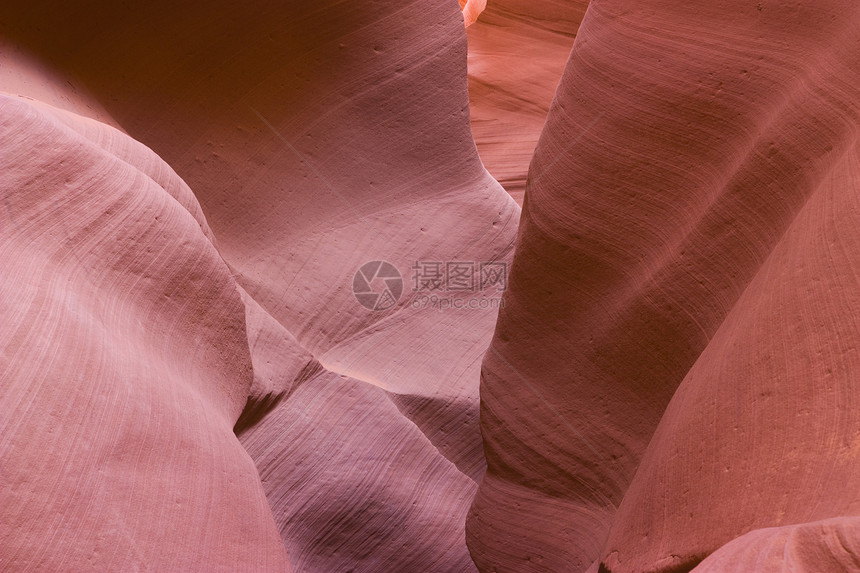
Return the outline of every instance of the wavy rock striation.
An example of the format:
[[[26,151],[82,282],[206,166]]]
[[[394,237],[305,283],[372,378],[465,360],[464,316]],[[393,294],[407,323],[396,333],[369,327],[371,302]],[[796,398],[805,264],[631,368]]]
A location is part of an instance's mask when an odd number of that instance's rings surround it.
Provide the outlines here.
[[[220,571],[290,570],[254,464],[231,430],[244,407],[252,379],[242,301],[231,274],[214,247],[208,227],[190,190],[159,157],[127,136],[99,122],[17,97],[1,96],[0,151],[4,168],[0,224],[0,306],[5,319],[0,334],[3,409],[0,454],[2,461],[0,564],[4,570],[155,570]]]
[[[817,522],[755,530],[732,541],[715,552],[693,570],[697,573],[737,573],[751,571],[766,573],[781,573],[815,571],[856,571],[860,566],[858,541],[860,537],[856,518],[835,518]]]
[[[583,22],[532,163],[509,292],[483,370],[481,415],[488,470],[474,503],[467,530],[473,558],[483,571],[567,571],[601,567],[604,571],[687,571],[714,549],[751,529],[854,514],[857,506],[852,445],[858,427],[851,414],[854,328],[853,244],[857,172],[859,15],[855,3],[837,1],[795,4],[626,2],[593,1]]]
[[[242,370],[241,383],[227,405],[216,395],[210,408],[230,410],[222,420],[226,440],[246,464],[248,485],[226,467],[199,465],[193,478],[266,494],[272,512],[250,504],[246,511],[260,520],[260,531],[242,530],[255,539],[233,558],[250,565],[237,565],[200,542],[180,563],[170,550],[160,556],[165,567],[286,568],[285,545],[296,571],[475,571],[463,539],[465,515],[485,466],[478,424],[479,362],[489,342],[503,283],[480,286],[480,264],[507,265],[512,254],[519,208],[482,166],[469,129],[464,21],[455,3],[351,2],[263,4],[253,11],[227,3],[209,5],[204,12],[166,3],[143,7],[54,6],[39,2],[0,8],[3,33],[20,61],[34,54],[50,69],[61,69],[73,82],[36,88],[42,74],[7,77],[5,86],[35,98],[54,93],[52,103],[121,127],[156,153],[182,177],[183,205],[200,219],[199,246],[146,217],[147,229],[190,254],[205,247],[219,266],[231,303],[211,301],[215,311],[228,313],[238,328],[221,357]],[[353,295],[355,271],[373,259],[391,262],[402,274],[403,293],[396,305],[382,312],[365,309]],[[471,289],[412,290],[416,262],[459,262],[476,265]],[[90,551],[98,534],[83,526],[73,552],[71,538],[45,551],[65,565],[74,551]],[[126,312],[122,317],[155,334],[171,328],[178,317]],[[133,543],[154,554],[164,539],[146,530],[112,542],[124,550]],[[90,238],[122,250],[139,244],[137,227],[123,235],[107,230]],[[161,251],[143,244],[140,264],[160,277]],[[140,497],[150,494],[129,476],[147,476],[146,458],[122,477]],[[185,438],[209,453],[215,429],[203,429]],[[150,150],[118,132],[111,137],[136,146],[129,163],[141,154],[166,167]],[[166,417],[190,416],[186,402],[159,403]],[[48,190],[44,208],[62,219],[60,190]],[[147,526],[167,531],[186,526],[171,513]],[[43,435],[29,443],[37,450],[62,447],[53,435]],[[173,333],[189,347],[202,343],[191,326]],[[128,371],[159,370],[155,351]],[[98,481],[96,468],[71,464],[82,480]],[[20,538],[32,548],[44,546],[46,537],[32,532]],[[33,141],[25,130],[11,126],[23,149]],[[69,434],[88,430],[85,420],[69,420]],[[160,469],[172,480],[171,468],[185,468],[170,457]],[[150,495],[153,513],[173,506]],[[26,372],[3,380],[27,388]],[[105,562],[122,569],[135,562],[130,553],[124,560]],[[92,188],[73,179],[67,185],[81,194]],[[93,342],[92,354],[101,360],[108,349]],[[29,177],[25,161],[14,158],[23,180]],[[36,522],[47,518],[39,509],[25,514]],[[222,527],[213,519],[207,534],[219,536]],[[59,372],[78,372],[79,364],[69,361]],[[6,187],[14,197],[23,183],[14,180]],[[89,498],[76,497],[77,511],[85,511]],[[157,446],[148,436],[140,437],[141,448]],[[66,392],[77,392],[82,380],[74,378]],[[124,219],[105,215],[114,230]],[[78,249],[76,244],[57,242],[56,249]],[[239,384],[230,369],[218,375]],[[20,443],[2,458],[16,459]],[[131,206],[127,218],[144,217]],[[75,284],[61,289],[77,297]],[[20,257],[18,242],[8,256]],[[116,383],[131,384],[127,372]],[[67,162],[59,150],[51,159]],[[14,365],[29,356],[13,355]]]
[[[3,570],[357,571],[663,573],[729,571],[858,571],[858,418],[856,411],[860,158],[860,6],[850,0],[748,1],[599,0],[580,2],[497,0],[474,22],[485,2],[364,0],[236,4],[32,2],[0,5],[0,564]],[[473,122],[470,130],[465,22],[469,27]],[[483,165],[516,197],[528,187],[521,210]]]
[[[490,2],[478,21],[468,29],[469,49],[469,84],[472,131],[483,162],[489,171],[521,205],[525,188],[527,171],[575,35],[588,3],[584,0],[573,1],[539,0],[527,2],[520,0],[495,0]]]

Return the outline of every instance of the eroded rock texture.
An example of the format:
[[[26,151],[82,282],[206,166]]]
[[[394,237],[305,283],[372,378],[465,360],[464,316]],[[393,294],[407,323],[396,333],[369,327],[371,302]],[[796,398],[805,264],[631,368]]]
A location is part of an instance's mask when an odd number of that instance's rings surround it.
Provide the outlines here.
[[[469,48],[469,84],[472,130],[483,161],[490,172],[521,205],[525,189],[527,170],[580,22],[588,4],[587,0],[566,1],[550,0],[494,0],[489,3],[477,22],[468,28]]]
[[[727,573],[754,571],[781,573],[815,571],[856,571],[860,565],[858,560],[860,533],[857,529],[857,518],[831,518],[817,522],[755,530],[740,537],[719,549],[694,569],[696,573],[718,572]]]
[[[464,542],[465,515],[484,467],[478,420],[479,365],[492,333],[496,308],[475,300],[492,292],[456,291],[446,312],[425,303],[411,287],[414,261],[508,262],[520,209],[482,167],[468,125],[465,22],[455,2],[262,3],[253,10],[228,3],[196,7],[166,3],[144,7],[31,4],[2,7],[5,60],[24,67],[6,71],[3,156],[4,256],[11,261],[3,271],[3,403],[11,404],[3,442],[4,568],[274,570],[287,568],[287,553],[296,571],[475,571]],[[387,260],[402,272],[405,292],[393,308],[375,313],[358,304],[352,292],[355,270],[370,260]],[[92,145],[41,133],[40,113],[82,126]],[[120,155],[107,166],[87,167],[106,154]],[[30,102],[32,97],[92,119]]]
[[[860,5],[850,0],[629,1],[413,0],[229,3],[57,3],[35,0],[0,5],[0,569],[14,571],[568,572],[860,571],[857,389],[860,226]],[[512,265],[509,281],[469,289],[421,285],[421,263]],[[355,295],[356,271],[375,260],[398,270],[401,286],[385,309],[368,310]]]
[[[217,571],[289,569],[287,559],[253,462],[231,430],[245,404],[253,376],[241,298],[189,188],[156,155],[127,136],[99,122],[19,98],[2,96],[0,103],[0,151],[3,167],[3,200],[0,204],[0,305],[4,319],[0,335],[2,386],[2,528],[0,532],[0,566],[8,571],[161,570]]]
[[[855,3],[630,2],[606,0],[590,3],[532,163],[509,292],[482,374],[482,428],[489,468],[474,503],[468,527],[470,548],[481,570],[516,571],[687,571],[715,549],[750,530],[856,514],[858,499],[856,440],[860,427],[852,409],[856,394],[856,257],[860,11]]]

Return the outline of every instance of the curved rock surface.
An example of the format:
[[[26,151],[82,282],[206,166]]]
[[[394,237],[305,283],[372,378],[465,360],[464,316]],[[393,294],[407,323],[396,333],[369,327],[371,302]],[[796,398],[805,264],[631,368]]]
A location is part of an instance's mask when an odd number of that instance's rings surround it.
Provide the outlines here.
[[[582,2],[504,0],[263,2],[250,9],[227,3],[96,4],[35,1],[0,7],[0,570],[125,570],[353,572],[511,572],[858,571],[858,417],[855,413],[860,254],[860,6],[850,0],[748,1],[597,0]],[[465,288],[447,266],[473,269]],[[471,130],[465,23],[470,42]],[[485,286],[484,264],[503,272]]]
[[[750,529],[850,514],[856,511],[856,463],[849,454],[858,427],[849,413],[829,421],[838,412],[850,412],[854,306],[853,259],[858,120],[858,5],[840,1],[792,4],[630,2],[606,0],[589,5],[532,163],[510,284],[494,339],[483,365],[481,417],[488,467],[466,527],[473,558],[483,571],[563,571],[597,569],[608,571],[687,571],[711,551]],[[664,410],[680,384],[680,391],[664,417]]]
[[[125,135],[101,123],[42,104],[0,95],[0,161],[4,165],[0,225],[0,305],[4,319],[0,335],[0,362],[2,402],[0,457],[2,461],[0,567],[5,570],[184,570],[189,571],[290,570],[254,464],[232,431],[253,381],[242,302],[232,276],[211,242],[211,235],[189,188],[154,154]]]
[[[484,466],[478,422],[478,376],[481,357],[490,340],[501,286],[459,291],[443,286],[439,301],[412,287],[415,262],[460,262],[505,265],[511,257],[519,208],[482,166],[469,128],[464,20],[453,2],[262,3],[255,12],[227,3],[208,5],[204,12],[166,2],[139,8],[56,5],[39,2],[0,8],[8,48],[3,61],[26,62],[21,72],[4,75],[4,88],[118,126],[150,147],[180,175],[188,209],[196,215],[233,296],[232,318],[241,326],[241,335],[222,343],[242,356],[243,381],[224,427],[245,462],[251,462],[229,429],[235,429],[261,474],[250,491],[265,492],[272,510],[258,516],[268,528],[245,548],[249,563],[264,568],[287,567],[282,546],[277,544],[280,563],[264,560],[274,534],[280,533],[296,571],[475,571],[464,542],[464,518]],[[363,308],[353,294],[354,274],[373,259],[391,262],[402,274],[403,292],[397,305],[380,313]],[[129,312],[123,317],[157,333],[173,324]],[[157,551],[162,538],[143,532],[128,538],[149,551]],[[114,147],[116,137],[147,157],[156,155],[118,132],[99,138]],[[206,559],[202,545],[186,558],[204,567],[219,560],[217,553]],[[123,247],[131,239],[106,232],[89,238]],[[45,551],[64,564],[71,549],[65,543]],[[188,413],[184,403],[162,405],[171,417]],[[78,541],[82,552],[95,542],[85,526]],[[75,466],[85,480],[97,480],[94,468]],[[39,437],[37,449],[58,447],[49,435]],[[158,253],[144,251],[143,260],[159,269]],[[32,531],[25,538],[34,548],[46,539]],[[79,433],[90,430],[83,419],[68,421]],[[54,68],[64,70],[50,86],[43,80]],[[3,380],[27,387],[24,373]],[[196,477],[203,482],[213,478],[202,465]],[[45,210],[60,200],[57,191],[46,199]],[[163,239],[185,245],[180,235],[167,233]],[[72,180],[67,184],[83,194],[89,187]],[[165,529],[183,526],[168,514]],[[27,162],[10,157],[26,177]],[[79,364],[70,361],[61,372],[77,372]],[[208,530],[217,534],[223,529],[214,519]],[[197,345],[198,338],[185,333],[186,344]],[[3,191],[17,193],[17,180]],[[21,130],[22,147],[32,141]],[[161,557],[175,567],[173,553]],[[217,476],[232,479],[225,466]],[[108,352],[94,343],[93,354]],[[12,460],[17,448],[2,454]]]
[[[465,515],[477,485],[445,459],[413,423],[406,419],[383,390],[367,383],[329,372],[322,372],[300,384],[260,423],[239,436],[260,470],[260,475],[294,568],[298,571],[351,571],[373,573],[380,571],[413,571],[472,572],[476,570],[466,550],[464,534]]]
[[[860,153],[852,133],[852,150],[830,165],[830,169],[678,389],[621,506],[607,548],[605,561],[611,571],[634,571],[651,562],[665,569],[692,564],[751,528],[773,527],[856,514],[860,506],[860,481],[856,467],[860,450],[860,417],[856,414],[858,357],[855,348],[860,333],[854,317],[860,306],[860,288],[855,271],[860,265],[860,213],[858,203]]]
[[[468,31],[469,49],[469,85],[472,131],[483,162],[489,171],[522,206],[527,170],[580,22],[588,4],[587,0],[564,1],[554,0],[492,0]]]
[[[29,44],[82,79],[130,134],[158,152],[194,190],[218,239],[220,253],[248,293],[330,369],[371,382],[395,393],[420,423],[459,431],[457,439],[433,438],[459,466],[476,478],[483,466],[475,408],[479,362],[495,320],[496,308],[481,308],[441,314],[423,305],[411,288],[414,261],[503,261],[510,257],[519,210],[483,168],[470,133],[465,75],[466,41],[457,4],[432,2],[356,2],[270,4],[253,11],[228,3],[209,5],[205,14],[172,5],[159,12],[145,6],[130,16],[125,8],[87,12],[86,26],[62,33],[68,15],[19,6],[14,33],[23,37],[38,20],[43,33]],[[362,264],[374,260],[390,261],[403,274],[406,290],[395,313],[370,313],[356,303],[352,293],[353,274]],[[455,294],[458,299],[474,298],[471,293]]]
[[[860,532],[857,518],[835,518],[813,523],[755,530],[725,545],[710,556],[694,569],[694,573],[738,573],[752,571],[764,573],[796,573],[812,571],[855,571],[860,569]]]

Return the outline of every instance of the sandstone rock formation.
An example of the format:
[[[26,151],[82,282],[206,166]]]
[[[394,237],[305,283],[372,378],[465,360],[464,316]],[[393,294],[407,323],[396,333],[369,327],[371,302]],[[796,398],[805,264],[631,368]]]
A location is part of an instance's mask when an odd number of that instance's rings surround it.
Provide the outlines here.
[[[730,573],[753,571],[781,572],[796,571],[856,571],[858,567],[857,555],[860,549],[857,545],[860,534],[857,530],[857,518],[835,518],[817,522],[755,530],[727,544],[712,554],[693,570],[697,573],[707,573],[711,572]]]
[[[856,3],[638,2],[604,0],[588,7],[533,161],[510,283],[493,342],[485,359],[481,391],[483,432],[488,465],[467,526],[473,558],[483,571],[688,571],[716,548],[751,530],[854,515],[858,506],[857,460],[853,452],[859,426],[851,408],[855,393],[855,269],[856,209],[860,15]],[[744,543],[745,559],[753,558],[752,538]],[[768,571],[790,566],[769,558]],[[760,534],[754,543],[777,543]]]
[[[459,0],[459,4],[463,15],[465,27],[467,27],[475,23],[480,15],[486,7],[486,0]]]
[[[860,149],[860,5],[850,0],[629,1],[413,0],[229,3],[57,3],[35,0],[0,7],[0,570],[21,571],[570,572],[860,571],[857,390]],[[473,285],[423,283],[422,268],[473,264]],[[512,268],[509,279],[482,284],[481,264]],[[356,290],[388,291],[385,303],[368,309]]]
[[[588,4],[587,0],[566,1],[550,0],[494,0],[489,3],[477,22],[468,28],[469,48],[469,84],[472,130],[483,161],[490,172],[521,205],[525,188],[527,170],[580,22]]]
[[[254,464],[231,430],[245,404],[253,375],[245,330],[244,307],[231,274],[213,245],[211,234],[188,186],[150,150],[105,124],[21,98],[1,96],[0,152],[3,166],[3,199],[0,211],[0,302],[4,318],[0,333],[2,394],[0,567],[6,571],[165,570],[209,571],[289,570],[288,561]]]
[[[510,258],[520,209],[480,164],[468,123],[465,30],[455,3],[355,3],[261,5],[256,12],[228,3],[207,6],[205,17],[188,6],[58,8],[39,3],[2,8],[9,62],[27,62],[3,84],[11,106],[4,118],[3,164],[17,167],[3,182],[9,223],[1,229],[20,270],[4,276],[4,309],[16,309],[3,334],[28,343],[33,356],[4,348],[3,392],[16,417],[44,423],[59,415],[65,425],[31,433],[26,425],[3,448],[4,469],[18,477],[3,493],[15,519],[1,558],[4,567],[127,569],[151,560],[154,569],[274,569],[286,567],[285,545],[296,571],[475,571],[464,541],[465,516],[484,466],[477,416],[479,367],[495,321],[494,290],[447,292],[447,312],[412,288],[411,266],[417,261],[504,263]],[[357,303],[352,291],[355,270],[372,259],[390,261],[403,274],[404,294],[387,312],[371,312]],[[98,182],[82,167],[103,154],[97,147],[78,150],[36,130],[38,112],[87,128],[87,136],[127,165],[146,167],[142,175],[102,173]],[[78,416],[61,416],[31,394],[38,356],[55,358],[43,384],[66,398],[92,382],[104,413],[94,418],[81,401]],[[117,424],[142,425],[125,403],[159,412],[151,426],[140,427],[134,443],[148,454],[123,446],[122,472],[108,473],[92,456],[110,457]],[[33,302],[49,286],[74,299],[94,300],[92,314],[109,322],[83,336],[63,324],[77,319],[78,307]],[[141,198],[172,192],[198,228],[177,230]],[[94,287],[62,278],[93,273],[77,255],[81,250],[114,273]],[[112,301],[136,285],[137,275],[168,287],[135,291],[135,309]],[[68,474],[61,506],[25,507],[27,499],[49,499],[58,479]],[[64,257],[63,274],[36,273],[31,259]],[[37,150],[43,165],[64,164],[48,186],[28,157]],[[126,211],[111,207],[112,179],[127,181]],[[191,317],[185,318],[160,300],[181,288]],[[179,250],[186,262],[170,263],[170,251],[144,240],[144,231]],[[68,463],[34,469],[45,451],[68,455]],[[219,360],[171,358],[205,350],[211,337]],[[241,552],[210,547],[199,538],[214,543],[248,539]],[[185,386],[193,398],[203,383],[209,392],[193,402],[171,397]],[[233,495],[247,490],[257,500],[236,511]],[[211,490],[187,517],[187,505],[208,483]],[[26,98],[42,99],[92,120],[35,103]],[[138,352],[142,336],[154,338],[155,350]],[[41,222],[47,212],[70,238]],[[29,490],[26,482],[37,475],[47,490]],[[70,209],[67,188],[79,195],[80,208]],[[110,516],[100,527],[63,519],[96,520]],[[114,360],[125,368],[114,375],[104,369]],[[211,305],[218,316],[197,316]],[[127,350],[116,357],[111,343]],[[26,193],[39,193],[38,205]]]

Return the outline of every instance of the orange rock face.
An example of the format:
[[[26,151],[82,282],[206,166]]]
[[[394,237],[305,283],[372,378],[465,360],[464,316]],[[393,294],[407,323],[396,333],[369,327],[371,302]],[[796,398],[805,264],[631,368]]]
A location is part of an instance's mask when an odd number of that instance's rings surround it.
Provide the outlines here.
[[[0,571],[23,571],[568,572],[619,573],[860,571],[857,384],[860,245],[860,6],[850,0],[671,2],[666,0],[334,2],[155,4],[33,2],[0,5]]]
[[[854,3],[686,3],[593,1],[581,26],[533,160],[509,289],[483,370],[481,417],[489,469],[475,500],[467,529],[475,563],[484,571],[688,571],[709,554],[749,530],[855,515],[858,505],[854,443],[859,427],[850,406],[856,393],[853,345],[860,335],[854,325],[856,212],[860,13]],[[726,552],[750,563],[777,542],[761,534]],[[799,570],[771,556],[748,571]]]
[[[574,38],[588,2],[583,0],[573,2],[505,0],[491,1],[478,21],[468,29],[469,47],[469,84],[472,130],[484,164],[490,172],[521,205],[526,185],[527,171]]]
[[[486,0],[458,0],[463,14],[465,27],[467,27],[474,23],[486,7]]]

